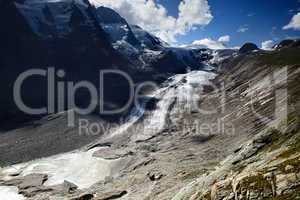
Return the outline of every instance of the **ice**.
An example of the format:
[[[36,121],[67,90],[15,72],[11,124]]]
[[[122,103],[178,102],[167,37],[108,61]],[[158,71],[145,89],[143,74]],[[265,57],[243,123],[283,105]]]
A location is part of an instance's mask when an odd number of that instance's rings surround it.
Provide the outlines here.
[[[0,186],[0,196],[1,200],[25,200],[25,197],[22,195],[18,194],[18,188],[13,186]]]
[[[161,88],[149,95],[149,98],[153,98],[158,99],[155,110],[153,111],[146,111],[145,108],[147,101],[146,101],[138,108],[134,108],[129,117],[127,121],[116,130],[111,133],[106,137],[111,138],[120,135],[124,133],[132,127],[137,126],[139,121],[142,128],[142,130],[138,128],[136,132],[131,139],[134,141],[139,141],[148,139],[164,130],[167,124],[168,116],[172,113],[185,112],[189,112],[196,109],[197,103],[201,98],[201,94],[202,86],[210,84],[210,80],[214,78],[216,74],[210,72],[200,71],[193,71],[186,74],[179,74],[174,76],[170,78],[163,84]]]
[[[210,80],[217,76],[213,73],[202,71],[193,71],[186,74],[182,74],[176,75],[170,78],[165,84],[165,86],[158,90],[154,96],[155,98],[159,100],[156,106],[156,109],[146,116],[143,123],[144,125],[143,131],[138,133],[133,136],[133,140],[137,141],[142,140],[146,140],[154,135],[158,134],[164,130],[168,124],[168,116],[173,113],[181,114],[178,112],[190,112],[196,109],[197,103],[201,99],[201,94],[202,86],[210,84]]]
[[[46,174],[48,175],[48,179],[45,183],[46,186],[51,186],[60,184],[64,182],[65,180],[73,183],[77,185],[80,189],[87,188],[111,175],[114,167],[120,165],[120,160],[107,160],[96,157],[92,157],[94,152],[101,148],[95,148],[91,150],[86,152],[82,151],[71,152],[37,160],[27,163],[14,166],[4,170],[3,173],[16,170],[20,170],[21,174],[19,175],[24,176],[35,173]]]

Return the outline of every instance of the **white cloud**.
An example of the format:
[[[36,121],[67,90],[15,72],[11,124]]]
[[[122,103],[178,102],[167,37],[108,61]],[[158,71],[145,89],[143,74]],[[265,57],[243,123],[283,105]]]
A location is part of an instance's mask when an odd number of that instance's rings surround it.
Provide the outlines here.
[[[228,35],[223,35],[225,36],[221,36],[218,40],[214,40],[210,38],[206,38],[198,40],[193,41],[192,44],[186,45],[182,45],[179,47],[188,48],[201,48],[218,49],[224,49],[229,48],[226,45],[226,43],[230,42],[230,36]]]
[[[209,24],[213,18],[210,9],[209,5],[207,0],[182,0],[178,7],[178,18],[168,15],[167,9],[162,5],[158,3],[153,0],[90,0],[94,5],[99,6],[104,6],[112,8],[116,11],[122,16],[131,24],[135,24],[141,26],[141,27],[168,42],[176,42],[176,37],[180,35],[184,35],[193,30],[199,26],[204,26]]]
[[[222,36],[217,40],[220,42],[225,42],[223,43],[228,42],[230,41],[230,36],[228,35],[224,35],[226,36]]]
[[[296,30],[300,30],[300,12],[295,15],[293,17],[289,24],[283,27],[283,30],[293,29]]]
[[[248,26],[246,24],[245,26],[241,26],[237,31],[237,32],[242,33],[244,33],[249,30]]]
[[[261,47],[262,49],[267,50],[271,50],[273,47],[275,43],[273,40],[268,40],[263,42],[262,41]]]
[[[220,39],[216,40],[210,38],[206,38],[198,40],[193,41],[191,44],[185,45],[181,45],[178,47],[187,48],[207,48],[216,50],[217,49],[238,49],[241,47],[229,47],[226,43],[230,42],[230,38],[231,39],[229,35],[225,35],[220,37],[218,38]]]
[[[204,38],[206,39],[196,40],[192,43],[192,46],[198,46],[211,49],[225,49],[226,47],[222,42],[213,40],[214,39],[208,38]]]

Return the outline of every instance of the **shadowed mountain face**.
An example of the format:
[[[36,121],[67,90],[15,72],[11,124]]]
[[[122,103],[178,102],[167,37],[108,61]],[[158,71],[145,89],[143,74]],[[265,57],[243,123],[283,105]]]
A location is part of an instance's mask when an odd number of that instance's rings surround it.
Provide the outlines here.
[[[0,10],[0,22],[4,28],[0,29],[0,55],[0,70],[1,74],[0,87],[2,94],[0,98],[1,102],[0,111],[0,121],[5,122],[23,121],[24,117],[16,107],[13,98],[13,87],[18,75],[30,69],[46,69],[53,66],[56,71],[60,69],[65,71],[65,76],[61,78],[55,77],[62,81],[71,81],[75,83],[86,80],[99,88],[99,69],[119,69],[129,74],[134,82],[153,80],[161,82],[174,73],[184,73],[187,68],[194,67],[198,68],[203,66],[201,62],[209,59],[206,54],[202,59],[202,53],[184,49],[168,48],[164,42],[136,26],[131,26],[116,12],[108,8],[101,7],[95,8],[86,0],[61,0],[57,1],[43,0],[15,0],[13,1],[1,1]],[[104,81],[104,106],[111,107],[121,107],[126,104],[129,97],[129,87],[126,79],[118,77],[111,77]],[[35,108],[47,105],[47,82],[46,77],[38,76],[31,76],[22,87],[22,96],[26,104]],[[80,92],[76,97],[76,105],[84,107],[89,100],[86,92]]]
[[[28,0],[26,1],[2,1],[0,8],[0,22],[4,28],[0,29],[0,55],[1,53],[0,63],[1,81],[0,88],[2,92],[1,99],[1,121],[9,115],[13,116],[16,111],[12,95],[14,82],[21,73],[29,69],[37,68],[44,69],[51,67],[64,70],[66,75],[64,80],[78,82],[78,81],[87,80],[98,86],[99,84],[99,69],[119,69],[132,74],[134,71],[132,67],[128,65],[128,61],[113,49],[112,45],[109,41],[109,37],[98,23],[94,8],[86,1],[71,1],[67,0],[59,1],[42,1]],[[45,77],[39,78],[34,77],[27,81],[22,90],[25,102],[36,107],[44,106],[46,103],[47,93],[46,95],[47,82]],[[113,104],[120,105],[128,99],[128,85],[119,83],[118,86],[114,86],[115,79],[105,85],[109,97],[108,102]],[[77,100],[80,105],[84,97],[79,96]],[[113,94],[113,89],[119,91],[117,96]]]

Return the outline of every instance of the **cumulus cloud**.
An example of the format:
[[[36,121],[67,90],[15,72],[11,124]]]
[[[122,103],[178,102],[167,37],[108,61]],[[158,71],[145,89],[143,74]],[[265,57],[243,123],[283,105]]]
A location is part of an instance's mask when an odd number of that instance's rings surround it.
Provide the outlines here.
[[[116,11],[122,16],[131,24],[135,24],[140,26],[146,30],[152,33],[166,41],[172,43],[176,42],[176,37],[180,35],[185,35],[190,31],[195,29],[199,26],[204,26],[210,23],[213,18],[212,13],[211,15],[210,7],[207,0],[182,0],[178,7],[178,18],[168,15],[167,9],[162,5],[158,3],[153,0],[119,0],[115,1],[111,0],[90,0],[94,5],[99,6],[104,6],[112,8]]]
[[[299,12],[295,15],[294,15],[289,24],[283,27],[283,30],[293,29],[296,30],[300,30],[300,12]]]
[[[228,35],[224,35],[226,36],[222,36],[217,40],[220,42],[229,42],[230,40],[230,36]]]
[[[225,49],[226,47],[222,42],[216,41],[210,38],[204,38],[206,39],[196,40],[192,43],[192,46],[198,46],[211,49]]]
[[[267,50],[271,50],[273,47],[275,43],[273,40],[268,40],[263,42],[262,41],[261,47],[262,49]]]
[[[199,47],[213,49],[224,49],[228,48],[225,43],[229,42],[230,40],[230,36],[228,35],[223,35],[225,36],[221,36],[218,40],[214,40],[210,38],[205,38],[200,40],[196,40],[190,45],[185,45],[185,47]]]

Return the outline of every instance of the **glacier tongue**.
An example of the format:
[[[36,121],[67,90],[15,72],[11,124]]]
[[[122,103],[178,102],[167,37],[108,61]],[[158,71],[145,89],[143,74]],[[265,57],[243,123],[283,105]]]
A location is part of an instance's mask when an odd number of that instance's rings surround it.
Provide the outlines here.
[[[106,136],[105,139],[109,139],[120,136],[124,134],[131,134],[131,141],[141,141],[146,140],[162,132],[169,124],[170,115],[182,117],[183,114],[189,112],[197,111],[197,106],[202,94],[203,86],[211,84],[211,80],[215,78],[216,74],[212,72],[200,71],[192,71],[186,74],[179,74],[169,78],[162,86],[162,87],[146,97],[149,99],[156,100],[155,110],[149,110],[145,109],[150,100],[143,101],[141,105],[136,106],[132,111],[127,119],[124,123],[116,129],[111,130]],[[172,118],[172,120],[179,120],[176,118]]]
[[[131,137],[133,141],[141,141],[146,140],[162,132],[166,128],[170,125],[170,115],[174,115],[182,117],[182,113],[191,112],[197,110],[197,104],[201,97],[201,93],[204,85],[209,85],[211,80],[217,75],[211,72],[199,71],[193,71],[186,74],[182,74],[176,75],[172,77],[166,82],[164,87],[163,87],[154,93],[153,98],[158,99],[155,111],[145,111],[141,118],[143,119],[138,122],[142,123],[141,129],[136,129],[134,134]],[[134,126],[135,124],[131,122],[130,126]]]
[[[163,130],[167,124],[168,115],[169,115],[175,112],[182,112],[191,112],[196,109],[197,103],[200,98],[202,86],[209,84],[209,81],[215,77],[214,73],[202,71],[193,71],[183,75],[178,75],[174,76],[172,81],[168,85],[166,89],[164,87],[162,93],[158,95],[158,98],[161,99],[158,103],[157,108],[149,117],[149,122],[145,123],[145,127],[144,131],[149,133],[149,129],[151,134],[156,134]]]
[[[47,186],[52,186],[62,184],[65,180],[73,183],[78,186],[79,189],[87,188],[100,181],[105,179],[105,177],[113,175],[113,170],[121,166],[122,166],[122,159],[111,160],[107,160],[93,156],[94,152],[99,150],[101,148],[95,148],[87,152],[83,151],[79,151],[68,153],[66,153],[37,160],[32,161],[27,163],[21,164],[16,165],[3,170],[2,174],[10,174],[13,172],[22,173],[19,175],[24,176],[32,174],[48,174],[48,179],[44,185]],[[8,194],[12,193],[13,188],[0,188],[0,194],[2,192]],[[12,178],[8,175],[7,175],[6,179],[8,180]]]

